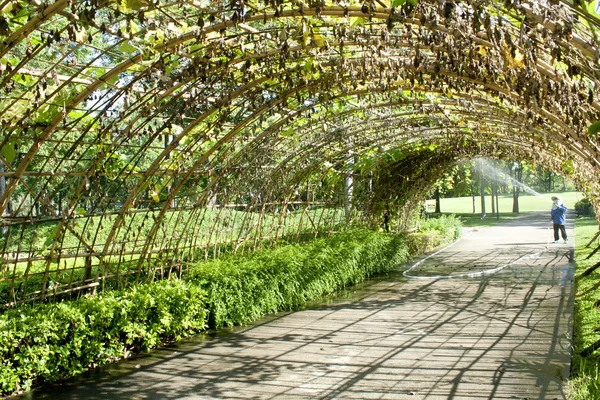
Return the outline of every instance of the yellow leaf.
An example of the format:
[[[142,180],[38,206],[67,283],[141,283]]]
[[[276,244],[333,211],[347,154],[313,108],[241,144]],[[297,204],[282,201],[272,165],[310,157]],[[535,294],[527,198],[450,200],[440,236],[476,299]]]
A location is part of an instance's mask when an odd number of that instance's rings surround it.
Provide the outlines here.
[[[137,23],[132,20],[132,21],[129,22],[130,31],[133,35],[134,34],[138,33],[141,29]]]
[[[78,43],[84,43],[87,41],[88,37],[87,33],[85,29],[80,29],[82,30],[77,30],[75,33],[75,38]]]
[[[308,29],[304,30],[303,31],[303,35],[302,44],[303,46],[307,46],[309,43],[309,33]]]
[[[313,42],[316,46],[317,47],[323,47],[325,43],[325,41],[323,37],[319,34],[314,34],[312,40],[313,38]]]
[[[515,65],[519,67],[523,67],[524,65],[523,61],[524,57],[522,53],[517,49],[515,53],[514,61]]]
[[[514,68],[522,68],[524,65],[523,61],[524,57],[522,53],[517,49],[519,48],[515,49],[515,56],[513,57],[510,50],[506,44],[503,47],[503,55],[506,61],[507,67]]]
[[[155,202],[159,202],[160,200],[160,199],[157,192],[155,190],[151,190],[149,193],[149,195]]]
[[[14,8],[12,2],[8,2],[5,7],[0,10],[0,14],[9,14],[13,9]]]

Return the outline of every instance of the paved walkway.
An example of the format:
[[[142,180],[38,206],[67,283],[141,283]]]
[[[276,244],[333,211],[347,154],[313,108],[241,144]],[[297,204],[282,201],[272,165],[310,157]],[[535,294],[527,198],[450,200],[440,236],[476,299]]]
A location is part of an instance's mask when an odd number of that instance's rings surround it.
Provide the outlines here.
[[[151,355],[110,366],[62,386],[35,392],[26,396],[36,399],[58,398],[65,399],[316,399],[544,399],[565,398],[566,382],[569,375],[571,325],[573,309],[572,246],[563,244],[553,244],[538,258],[521,260],[490,276],[475,278],[433,279],[407,279],[397,272],[371,285],[366,285],[329,304],[298,312],[280,314],[251,326],[213,335],[154,351]],[[415,275],[441,275],[480,271],[503,266],[543,249],[548,242],[549,222],[546,212],[492,227],[480,229],[446,250],[430,258],[410,272]]]

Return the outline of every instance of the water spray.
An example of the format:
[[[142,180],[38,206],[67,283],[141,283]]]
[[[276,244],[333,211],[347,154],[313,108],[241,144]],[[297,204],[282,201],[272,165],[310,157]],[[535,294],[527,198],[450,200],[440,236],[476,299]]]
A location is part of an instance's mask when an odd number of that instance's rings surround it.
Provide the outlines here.
[[[478,159],[482,168],[486,174],[487,177],[497,182],[503,183],[510,182],[514,186],[516,186],[523,190],[523,191],[541,198],[549,202],[553,201],[539,193],[530,187],[515,179],[509,175],[502,171],[497,168],[486,159]]]

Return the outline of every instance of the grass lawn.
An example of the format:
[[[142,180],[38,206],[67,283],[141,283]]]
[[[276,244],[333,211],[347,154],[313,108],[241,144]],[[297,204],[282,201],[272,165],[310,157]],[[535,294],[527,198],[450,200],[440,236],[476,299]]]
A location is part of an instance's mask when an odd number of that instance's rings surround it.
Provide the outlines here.
[[[575,260],[576,264],[575,287],[575,303],[574,336],[570,389],[570,399],[600,399],[600,375],[599,370],[600,348],[600,291],[596,286],[600,281],[600,268],[585,276],[586,270],[600,261],[600,254],[598,253],[588,261],[587,256],[600,244],[600,240],[596,239],[589,248],[585,248],[598,230],[598,222],[592,218],[579,218],[576,222],[575,229],[576,243]]]
[[[492,209],[491,196],[486,196],[486,218],[481,220],[481,203],[480,196],[475,196],[475,215],[473,212],[473,197],[445,198],[441,199],[441,210],[443,214],[454,214],[460,217],[464,226],[490,226],[498,223],[496,216],[491,213]],[[550,210],[551,206],[551,202],[550,198],[555,195],[561,198],[563,202],[568,208],[573,209],[576,202],[582,199],[583,195],[579,192],[564,192],[562,193],[542,193],[545,199],[540,197],[527,194],[520,195],[519,200],[520,213],[526,213],[538,210]],[[512,195],[502,195],[498,197],[498,204],[500,212],[500,221],[504,220],[517,218],[519,214],[512,213],[512,206],[513,202]],[[435,207],[435,200],[427,200],[428,208]]]

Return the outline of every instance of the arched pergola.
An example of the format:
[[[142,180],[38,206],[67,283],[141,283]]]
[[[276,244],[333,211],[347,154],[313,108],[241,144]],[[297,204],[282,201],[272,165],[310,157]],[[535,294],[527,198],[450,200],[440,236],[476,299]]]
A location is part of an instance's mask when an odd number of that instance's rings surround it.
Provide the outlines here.
[[[332,231],[354,219],[373,220],[390,201],[399,213],[424,195],[449,166],[460,159],[482,156],[528,160],[569,176],[600,206],[599,99],[600,20],[593,4],[565,0],[365,1],[311,0],[231,1],[68,1],[6,0],[0,4],[0,208],[2,212],[2,304],[14,304],[87,289],[113,287],[181,272],[188,261],[219,255],[222,250],[245,251],[267,241]],[[390,181],[402,188],[390,195]]]

